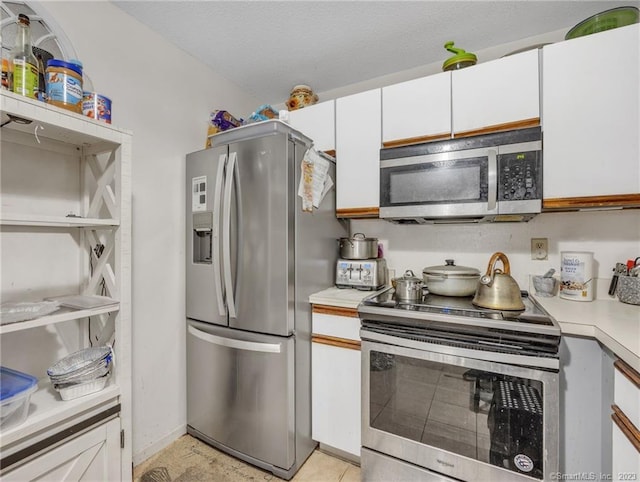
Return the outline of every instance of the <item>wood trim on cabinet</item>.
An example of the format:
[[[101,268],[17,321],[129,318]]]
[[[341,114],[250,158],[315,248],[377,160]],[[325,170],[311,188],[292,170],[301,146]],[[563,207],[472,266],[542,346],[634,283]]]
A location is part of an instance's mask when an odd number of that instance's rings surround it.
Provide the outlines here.
[[[564,198],[551,198],[543,199],[542,204],[543,211],[551,210],[556,211],[573,211],[584,208],[607,208],[611,207],[634,208],[640,207],[640,193],[635,194],[623,194],[599,196],[570,197]]]
[[[350,349],[360,351],[361,347],[361,342],[355,340],[347,339],[325,335],[320,335],[312,334],[312,342],[336,347]]]
[[[362,208],[346,208],[336,209],[336,217],[341,218],[379,218],[379,207],[364,207]]]
[[[454,133],[453,138],[469,137],[474,136],[493,133],[513,130],[540,126],[540,117],[527,119],[489,126],[478,129]]]
[[[619,359],[614,362],[614,367],[620,372],[633,384],[640,390],[640,374],[622,360]]]
[[[626,416],[618,406],[614,404],[611,407],[614,413],[611,414],[611,417],[614,422],[640,454],[640,432]]]
[[[444,133],[431,135],[420,136],[408,138],[386,141],[382,143],[383,148],[399,147],[430,142],[439,140],[450,139],[452,134],[449,132]]]
[[[316,304],[312,304],[312,312],[316,313],[340,316],[358,318],[358,313],[356,308],[339,307],[333,306],[324,305]]]

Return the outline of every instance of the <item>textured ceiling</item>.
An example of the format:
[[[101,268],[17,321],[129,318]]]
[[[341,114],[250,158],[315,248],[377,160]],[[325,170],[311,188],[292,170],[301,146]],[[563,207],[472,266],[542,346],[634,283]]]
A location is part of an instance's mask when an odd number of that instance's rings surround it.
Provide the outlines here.
[[[454,40],[458,46],[472,52],[573,26],[594,14],[620,5],[638,5],[639,1],[426,1],[237,1],[113,1],[114,4],[176,45],[208,65],[214,70],[263,102],[276,104],[286,99],[292,86],[296,84],[308,84],[318,93],[436,62],[441,62],[451,55],[442,46],[447,40]]]

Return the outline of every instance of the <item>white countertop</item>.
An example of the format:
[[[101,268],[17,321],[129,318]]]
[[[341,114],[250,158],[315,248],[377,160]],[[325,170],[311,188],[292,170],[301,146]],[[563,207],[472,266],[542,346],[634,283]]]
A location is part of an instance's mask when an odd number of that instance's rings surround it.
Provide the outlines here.
[[[337,288],[335,286],[314,294],[309,297],[309,302],[313,304],[317,304],[355,309],[364,298],[381,292],[388,288],[388,286],[378,291],[367,291],[345,288]]]
[[[563,299],[556,296],[550,298],[534,297],[538,302],[557,320],[564,335],[574,335],[591,337],[598,341],[636,370],[640,372],[640,306],[621,303],[616,299],[599,299],[589,302],[581,302]],[[309,296],[310,303],[349,308],[356,308],[363,299],[378,292],[376,292],[332,287]]]

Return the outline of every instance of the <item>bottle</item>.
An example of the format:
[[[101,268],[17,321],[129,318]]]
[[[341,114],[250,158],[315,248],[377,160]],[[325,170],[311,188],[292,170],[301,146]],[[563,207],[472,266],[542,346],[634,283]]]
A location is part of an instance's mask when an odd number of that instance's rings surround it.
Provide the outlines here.
[[[17,22],[17,32],[14,46],[10,53],[9,59],[10,77],[10,90],[21,95],[33,98],[37,97],[39,82],[38,62],[32,51],[32,46],[30,26],[30,20],[28,16],[23,14],[19,14]]]

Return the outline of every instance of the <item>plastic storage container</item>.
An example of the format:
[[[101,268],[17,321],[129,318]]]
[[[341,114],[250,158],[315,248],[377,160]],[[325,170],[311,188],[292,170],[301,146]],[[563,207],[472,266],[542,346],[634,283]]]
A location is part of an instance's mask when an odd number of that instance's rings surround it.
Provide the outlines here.
[[[0,367],[0,427],[4,430],[12,426],[21,424],[26,420],[28,413],[30,398],[33,392],[37,391],[37,379],[30,375],[4,367]]]

